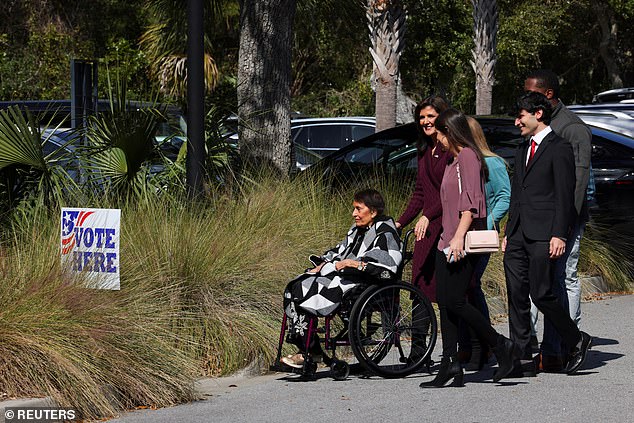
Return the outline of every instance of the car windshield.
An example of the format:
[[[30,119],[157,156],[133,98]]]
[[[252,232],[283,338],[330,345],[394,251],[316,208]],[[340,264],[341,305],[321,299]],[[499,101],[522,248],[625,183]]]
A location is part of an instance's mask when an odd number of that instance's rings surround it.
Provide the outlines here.
[[[389,139],[377,139],[370,143],[365,143],[357,148],[348,151],[336,158],[349,163],[362,164],[375,164],[383,161],[383,159],[389,156],[389,154],[401,148],[407,144],[407,140],[400,138],[393,138]]]

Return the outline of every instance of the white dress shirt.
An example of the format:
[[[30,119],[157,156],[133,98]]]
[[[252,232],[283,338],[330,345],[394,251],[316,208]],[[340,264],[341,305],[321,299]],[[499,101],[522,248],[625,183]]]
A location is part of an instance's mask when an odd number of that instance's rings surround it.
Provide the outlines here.
[[[533,140],[536,142],[535,152],[536,153],[541,143],[546,136],[551,132],[552,132],[552,127],[548,126],[533,136],[531,138],[531,144]],[[525,163],[527,166],[530,156],[531,146],[529,145],[526,156]]]

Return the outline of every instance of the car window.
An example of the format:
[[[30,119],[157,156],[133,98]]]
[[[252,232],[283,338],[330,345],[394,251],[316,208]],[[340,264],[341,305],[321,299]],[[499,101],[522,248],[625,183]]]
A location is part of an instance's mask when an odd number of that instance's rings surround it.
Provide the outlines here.
[[[632,151],[628,148],[599,135],[593,134],[592,143],[592,160],[602,160],[606,159],[632,157]]]
[[[391,139],[377,139],[358,147],[353,148],[334,157],[335,160],[347,162],[353,164],[361,164],[368,165],[383,164],[384,160],[389,158],[389,155],[403,147],[408,141],[398,138],[393,138]]]
[[[291,128],[291,137],[294,143],[303,147],[308,148],[308,128],[302,127]]]
[[[374,133],[375,133],[375,128],[371,126],[363,125],[350,125],[351,133],[351,141],[353,142],[361,139]]]
[[[300,145],[296,144],[295,147],[295,158],[298,165],[303,169],[316,163],[323,157],[320,153],[306,148]]]
[[[361,149],[353,150],[349,152],[342,157],[343,160],[350,163],[375,164],[381,159],[385,151],[383,146],[374,145]]]
[[[415,173],[418,167],[417,152],[415,145],[407,145],[402,148],[394,151],[389,154],[388,161],[388,165],[391,173]]]
[[[319,148],[338,149],[350,143],[349,127],[344,125],[321,125],[319,126],[314,126],[307,128],[308,132],[308,148]]]

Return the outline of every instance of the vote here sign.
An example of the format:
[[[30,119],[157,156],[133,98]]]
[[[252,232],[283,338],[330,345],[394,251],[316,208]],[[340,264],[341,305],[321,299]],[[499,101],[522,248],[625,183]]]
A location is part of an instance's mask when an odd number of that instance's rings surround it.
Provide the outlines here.
[[[120,209],[65,208],[61,209],[61,260],[63,268],[67,271],[82,274],[87,282],[87,286],[93,288],[119,290],[120,286],[119,250],[120,238]]]

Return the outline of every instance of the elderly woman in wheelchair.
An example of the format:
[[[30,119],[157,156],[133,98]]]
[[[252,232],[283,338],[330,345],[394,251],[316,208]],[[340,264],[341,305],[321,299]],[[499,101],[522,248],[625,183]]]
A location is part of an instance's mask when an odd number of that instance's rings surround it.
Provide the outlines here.
[[[354,303],[351,312],[345,309],[344,314],[350,318],[349,342],[360,363],[368,362],[376,366],[394,344],[395,337],[396,323],[411,322],[416,310],[412,311],[418,304],[428,322],[432,319],[435,332],[436,323],[431,306],[422,293],[412,286],[397,282],[403,267],[403,246],[393,219],[383,214],[385,206],[384,199],[377,190],[367,189],[355,193],[353,203],[354,224],[339,244],[319,257],[310,256],[315,267],[307,270],[289,283],[284,292],[284,320],[277,360],[292,368],[306,370],[306,360],[317,361],[324,355],[315,325],[318,317],[331,316],[342,311],[340,306],[353,296],[363,292]],[[279,358],[285,330],[286,328],[286,341],[298,347],[298,353]],[[408,320],[401,316],[402,306],[400,296],[408,303]],[[410,359],[409,353],[405,358],[400,341],[397,346],[401,353],[401,361]],[[359,299],[364,299],[363,306],[355,306]],[[363,290],[373,284],[376,290]],[[417,336],[424,340],[426,333]],[[371,293],[382,289],[386,292]],[[430,331],[429,324],[423,330]],[[410,332],[416,332],[409,327]]]

